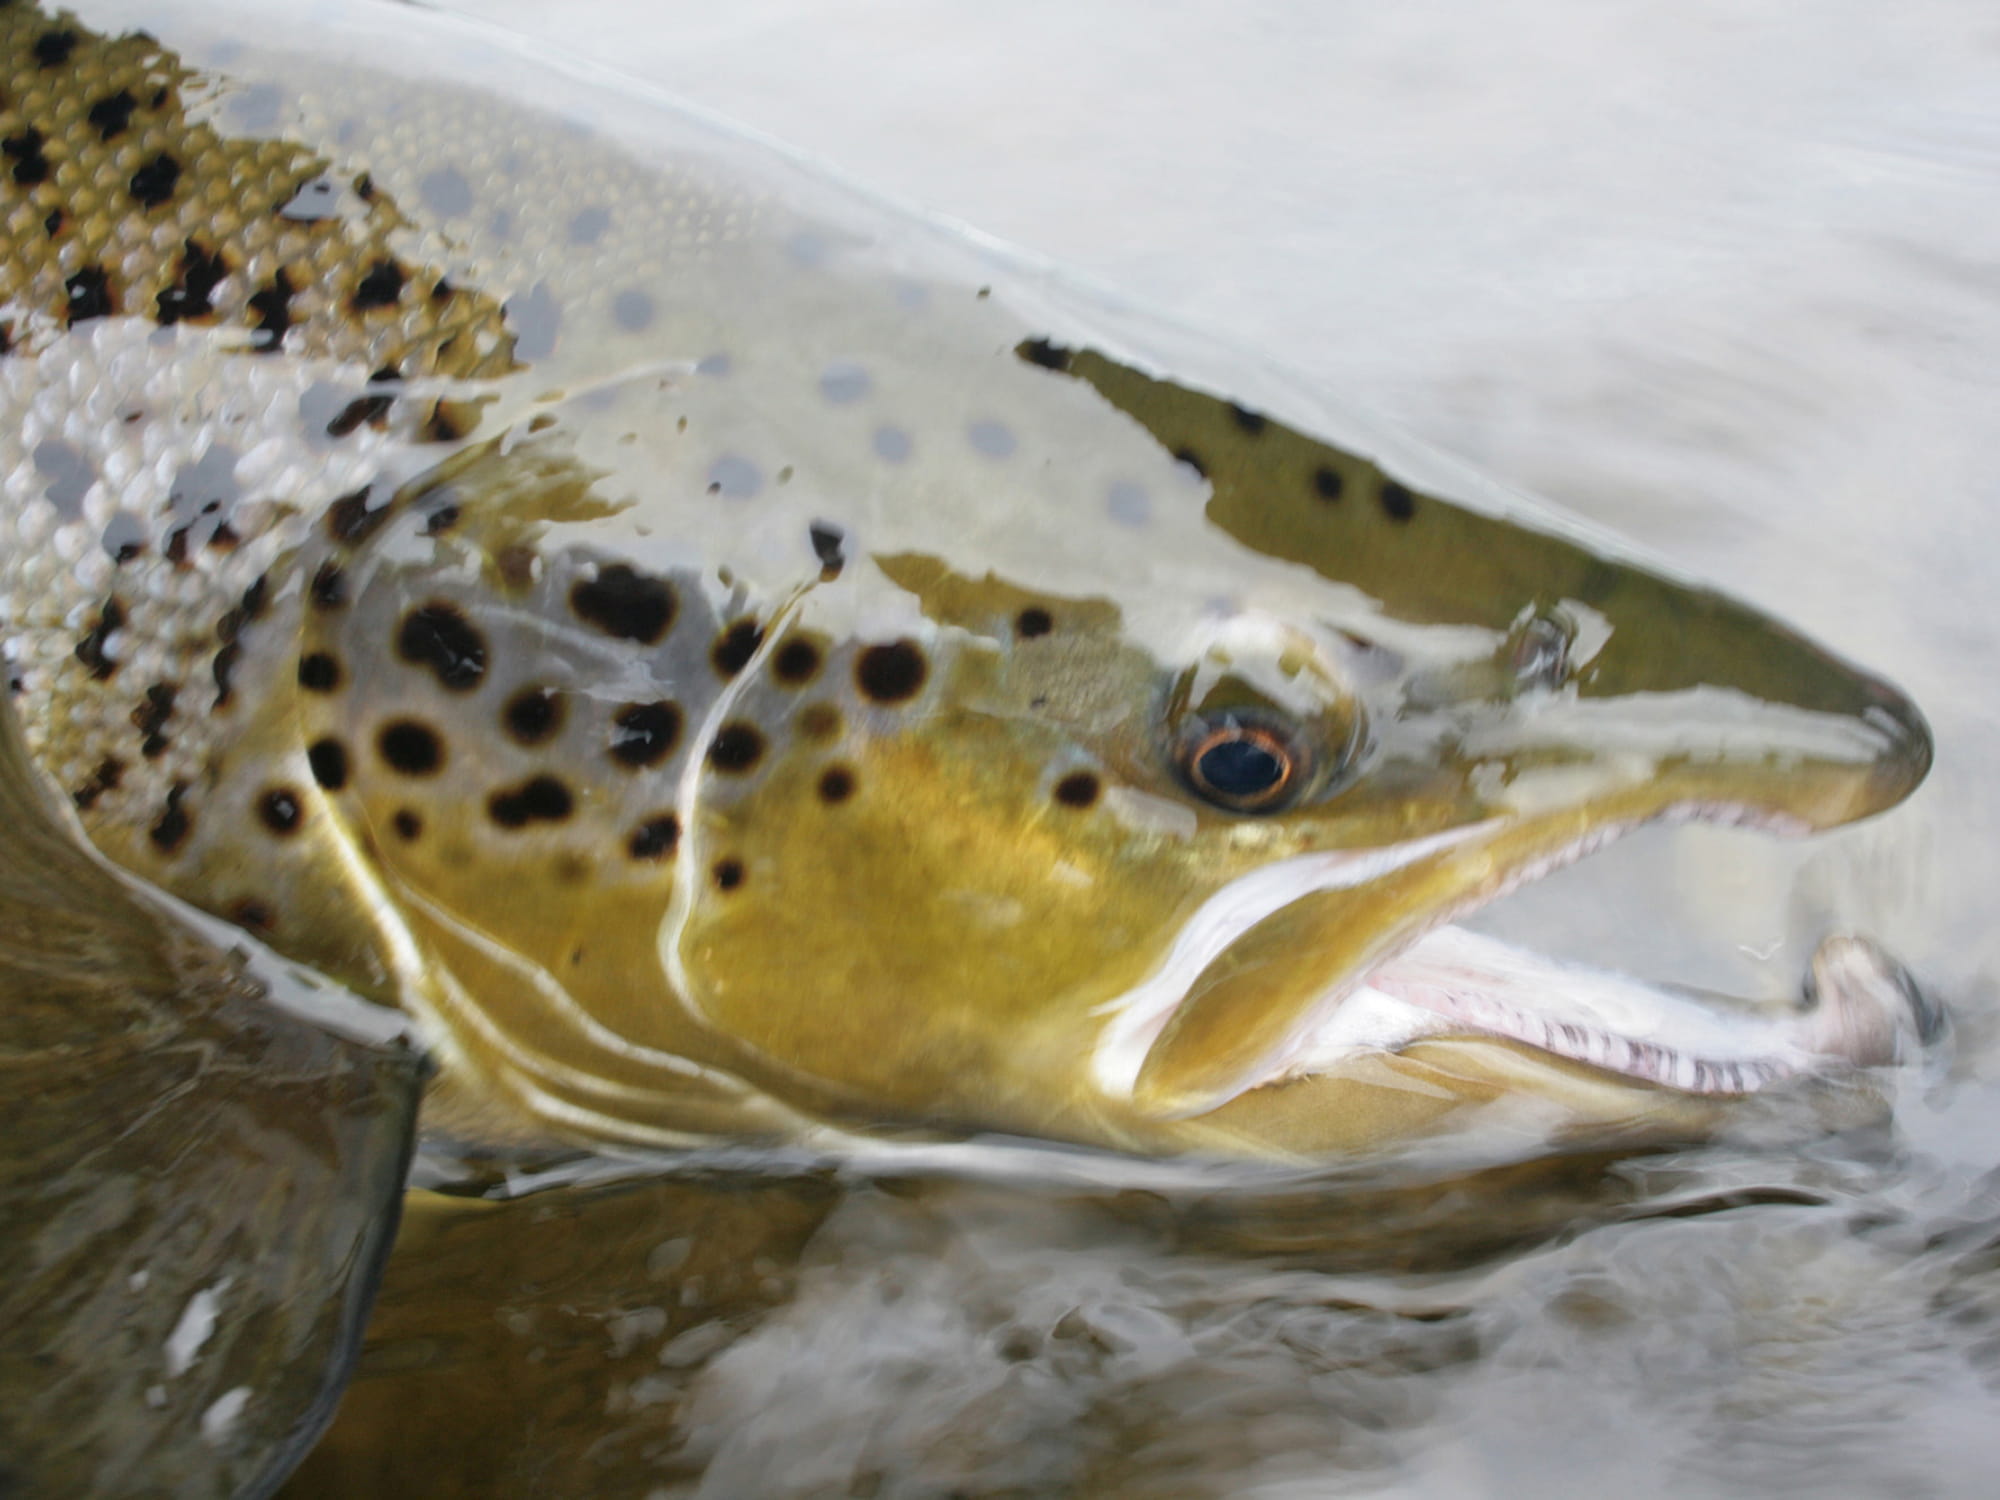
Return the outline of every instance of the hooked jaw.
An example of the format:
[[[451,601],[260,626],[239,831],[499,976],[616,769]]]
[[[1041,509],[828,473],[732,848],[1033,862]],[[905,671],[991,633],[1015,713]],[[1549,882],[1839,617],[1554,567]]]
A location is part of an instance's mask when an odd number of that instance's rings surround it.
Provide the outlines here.
[[[1215,893],[1186,925],[1170,956],[1144,984],[1108,1003],[1092,1070],[1097,1089],[1153,1120],[1193,1119],[1268,1084],[1322,1074],[1368,1052],[1395,1052],[1437,1038],[1495,1044],[1628,1083],[1696,1095],[1739,1095],[1831,1069],[1889,1063],[1931,1029],[1915,990],[1888,959],[1858,939],[1830,939],[1813,961],[1812,1007],[1774,1018],[1524,953],[1446,925],[1650,821],[1705,821],[1797,836],[1869,816],[1899,802],[1920,783],[1930,764],[1930,736],[1914,707],[1886,686],[1855,673],[1852,712],[1829,713],[1711,688],[1552,703],[1465,743],[1489,791],[1484,817],[1392,846],[1304,855],[1250,873]],[[1595,747],[1586,761],[1543,753],[1581,743]]]

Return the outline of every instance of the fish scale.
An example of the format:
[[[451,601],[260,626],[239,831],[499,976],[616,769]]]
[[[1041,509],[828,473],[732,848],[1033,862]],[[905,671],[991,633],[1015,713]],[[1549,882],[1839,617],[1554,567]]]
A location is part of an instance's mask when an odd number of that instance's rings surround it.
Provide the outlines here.
[[[1582,1121],[1684,1126],[1706,1113],[1505,1035],[1414,1032],[1361,1066],[1312,1049],[1342,997],[1441,920],[1646,818],[1689,812],[1823,826],[1889,806],[1924,774],[1929,741],[1899,695],[1748,609],[1504,515],[1448,502],[1409,472],[1147,367],[1120,331],[1049,281],[901,217],[777,153],[465,38],[440,19],[355,4],[297,45],[229,12],[106,2],[73,17],[1,6],[0,363],[0,635],[30,746],[99,847],[139,874],[420,1021],[445,1064],[428,1120],[474,1140],[654,1143],[888,1126],[1007,1130],[1129,1148],[1321,1153],[1420,1135],[1504,1093],[1550,1094]],[[1249,798],[1230,780],[1268,768],[1286,780]]]

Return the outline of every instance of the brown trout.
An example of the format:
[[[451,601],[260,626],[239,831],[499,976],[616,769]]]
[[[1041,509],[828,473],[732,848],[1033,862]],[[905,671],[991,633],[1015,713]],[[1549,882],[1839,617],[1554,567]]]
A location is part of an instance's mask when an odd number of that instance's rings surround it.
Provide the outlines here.
[[[1652,819],[1697,818],[1803,833],[1881,812],[1917,786],[1931,759],[1923,720],[1897,691],[1753,610],[1494,504],[1446,499],[1421,455],[1378,461],[1270,399],[1167,379],[1138,343],[1053,283],[845,190],[789,157],[403,8],[317,6],[302,40],[246,10],[108,3],[0,8],[0,627],[12,700],[35,758],[113,861],[367,997],[409,1010],[440,1061],[431,1128],[480,1143],[642,1144],[993,1132],[1131,1150],[1320,1158],[1528,1117],[1560,1135],[1651,1136],[1704,1128],[1760,1090],[1894,1059],[1913,1024],[1901,985],[1866,944],[1823,948],[1814,1007],[1764,1014],[1561,967],[1459,931],[1451,919]]]

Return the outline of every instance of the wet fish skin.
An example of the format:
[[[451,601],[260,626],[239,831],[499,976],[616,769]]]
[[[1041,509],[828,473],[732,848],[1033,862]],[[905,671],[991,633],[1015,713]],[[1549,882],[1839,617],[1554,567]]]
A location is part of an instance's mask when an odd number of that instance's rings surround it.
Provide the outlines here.
[[[1929,737],[1901,695],[1736,603],[1447,500],[1305,432],[1112,356],[889,247],[897,231],[705,138],[653,153],[439,78],[412,96],[386,60],[261,52],[189,11],[155,42],[17,5],[0,11],[9,170],[0,180],[7,500],[0,508],[0,624],[33,749],[113,858],[366,993],[418,1009],[447,1053],[438,1120],[475,1137],[651,1141],[896,1125],[999,1129],[1141,1149],[1320,1153],[1392,1143],[1511,1093],[1546,1095],[1597,1128],[1689,1127],[1712,1108],[1478,1038],[1422,1043],[1282,1087],[1252,1088],[1311,1025],[1326,996],[1432,924],[1621,827],[1689,810],[1815,828],[1886,808],[1922,779]],[[1205,801],[1188,781],[1190,735],[1228,715],[1278,725],[1299,752],[1292,800],[1254,817]],[[1181,940],[1228,908],[1213,953]]]

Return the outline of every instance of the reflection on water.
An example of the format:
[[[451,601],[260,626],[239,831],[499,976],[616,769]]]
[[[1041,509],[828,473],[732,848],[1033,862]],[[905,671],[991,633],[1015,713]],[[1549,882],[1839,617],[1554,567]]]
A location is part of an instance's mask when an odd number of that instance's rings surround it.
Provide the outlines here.
[[[395,1222],[423,1073],[414,1053],[348,1042],[272,1009],[253,969],[179,923],[85,853],[31,770],[10,705],[0,699],[0,1152],[0,1491],[10,1495],[265,1494],[330,1418]]]
[[[1278,1192],[1057,1187],[933,1176],[876,1179],[737,1173],[546,1191],[507,1202],[417,1196],[340,1422],[286,1493],[444,1496],[507,1493],[739,1496],[1514,1494],[1534,1489],[1593,1494],[1608,1471],[1636,1495],[1936,1493],[1940,1455],[1992,1456],[1995,1440],[1966,1419],[1988,1405],[2000,1311],[2000,1198],[1929,1183],[1919,1191],[1888,1137],[1872,1131],[1805,1153],[1713,1150],[1672,1157],[1556,1161],[1416,1185],[1297,1184]]]

